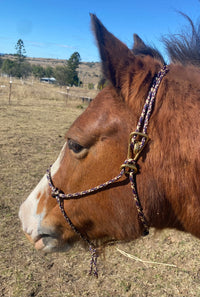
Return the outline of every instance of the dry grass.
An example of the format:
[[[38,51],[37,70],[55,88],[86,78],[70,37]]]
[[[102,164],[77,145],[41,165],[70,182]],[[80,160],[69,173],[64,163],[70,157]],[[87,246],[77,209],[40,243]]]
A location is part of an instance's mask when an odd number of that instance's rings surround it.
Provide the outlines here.
[[[115,247],[108,247],[105,252],[105,259],[99,258],[99,280],[88,276],[90,254],[79,246],[64,254],[56,254],[44,255],[34,250],[23,235],[18,218],[18,211],[20,203],[24,200],[45,172],[47,167],[55,160],[64,142],[64,135],[74,119],[84,110],[76,107],[83,104],[78,100],[70,100],[66,101],[64,97],[58,93],[58,89],[54,86],[27,83],[23,85],[19,82],[14,82],[11,105],[8,104],[8,94],[5,87],[0,94],[0,128],[1,132],[0,145],[0,178],[1,182],[0,195],[0,296],[25,297],[35,296],[39,297],[84,296],[111,296],[115,297],[152,296],[200,296],[199,240],[189,235],[178,232],[166,230],[161,233],[155,233],[153,229],[150,236],[138,240],[132,243],[118,245],[119,249],[134,257],[129,258],[118,252]],[[175,265],[177,267],[160,265],[148,261]],[[0,81],[0,86],[7,82]]]
[[[63,101],[64,98],[65,104],[67,101],[76,100],[80,105],[81,101],[80,97],[87,97],[94,98],[98,91],[96,90],[88,90],[83,88],[71,87],[67,91],[67,88],[49,84],[45,83],[41,83],[37,80],[34,79],[30,80],[21,80],[13,78],[12,77],[11,93],[10,100],[12,104],[18,104],[22,105],[27,104],[32,104],[32,100],[36,101],[43,100],[43,104],[48,103],[44,100],[48,100]],[[5,104],[9,103],[10,85],[10,78],[0,78],[0,103]]]

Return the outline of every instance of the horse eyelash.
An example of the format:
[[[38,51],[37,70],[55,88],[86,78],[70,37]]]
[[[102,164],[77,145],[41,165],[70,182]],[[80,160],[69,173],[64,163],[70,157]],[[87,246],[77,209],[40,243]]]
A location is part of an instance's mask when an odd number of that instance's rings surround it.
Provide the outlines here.
[[[84,148],[84,147],[75,141],[69,138],[68,141],[68,145],[69,149],[73,151],[74,153],[78,153],[82,151]]]

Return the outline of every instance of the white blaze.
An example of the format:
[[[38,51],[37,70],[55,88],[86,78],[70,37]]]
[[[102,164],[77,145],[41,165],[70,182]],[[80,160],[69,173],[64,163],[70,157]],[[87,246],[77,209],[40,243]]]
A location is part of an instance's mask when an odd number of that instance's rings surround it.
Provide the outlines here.
[[[48,192],[49,187],[46,175],[43,176],[43,177],[35,188],[28,197],[22,204],[19,211],[19,217],[22,223],[22,227],[24,231],[25,232],[29,235],[30,235],[33,241],[37,240],[38,236],[42,233],[41,227],[41,223],[46,213],[45,205],[42,212],[38,214],[37,211],[38,205],[40,200],[40,196],[47,195],[47,190]],[[65,143],[59,155],[59,156],[55,162],[52,166],[51,171],[52,177],[55,175],[58,170],[60,166],[61,161],[64,155],[66,143]]]

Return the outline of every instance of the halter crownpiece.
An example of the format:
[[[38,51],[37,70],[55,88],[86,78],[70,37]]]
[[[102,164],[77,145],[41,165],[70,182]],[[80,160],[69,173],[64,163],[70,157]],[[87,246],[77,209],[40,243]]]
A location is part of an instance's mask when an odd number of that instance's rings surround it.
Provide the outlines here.
[[[135,132],[130,133],[127,158],[121,166],[121,170],[119,174],[110,180],[93,188],[87,190],[74,193],[66,194],[54,186],[51,176],[50,167],[47,171],[47,175],[48,183],[52,191],[51,196],[56,199],[59,205],[61,211],[67,222],[75,233],[83,240],[89,245],[89,249],[92,255],[90,266],[90,274],[94,274],[98,278],[97,263],[97,258],[98,256],[97,251],[94,245],[88,238],[88,237],[80,233],[79,231],[73,224],[66,213],[64,207],[64,200],[76,199],[85,196],[89,194],[98,192],[102,189],[106,189],[109,185],[113,184],[121,178],[125,174],[129,179],[131,185],[133,196],[138,213],[138,217],[141,222],[143,226],[143,235],[149,235],[149,226],[143,211],[139,198],[137,191],[136,182],[136,175],[138,171],[137,164],[140,155],[147,143],[149,139],[147,133],[147,129],[149,122],[153,109],[158,88],[163,78],[169,70],[168,66],[164,65],[162,69],[158,73],[154,79],[146,100],[140,117]]]

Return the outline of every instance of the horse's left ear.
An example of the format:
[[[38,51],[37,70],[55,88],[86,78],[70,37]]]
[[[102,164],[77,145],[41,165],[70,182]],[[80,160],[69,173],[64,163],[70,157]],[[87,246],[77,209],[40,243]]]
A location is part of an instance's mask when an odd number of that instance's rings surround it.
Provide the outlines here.
[[[107,30],[96,16],[91,14],[91,18],[93,30],[95,34],[101,57],[104,76],[109,80],[116,89],[121,89],[123,84],[123,80],[124,74],[128,67],[132,65],[136,64],[137,57],[135,57],[132,51],[123,43]]]
[[[166,64],[162,56],[158,50],[154,47],[149,46],[144,43],[140,37],[136,34],[134,34],[133,37],[134,41],[134,45],[132,50],[134,55],[147,56],[149,56],[153,58],[158,60],[159,61],[163,64]]]
[[[146,48],[146,45],[145,44],[140,37],[136,34],[133,35],[134,43],[133,50],[137,50],[142,48]]]

